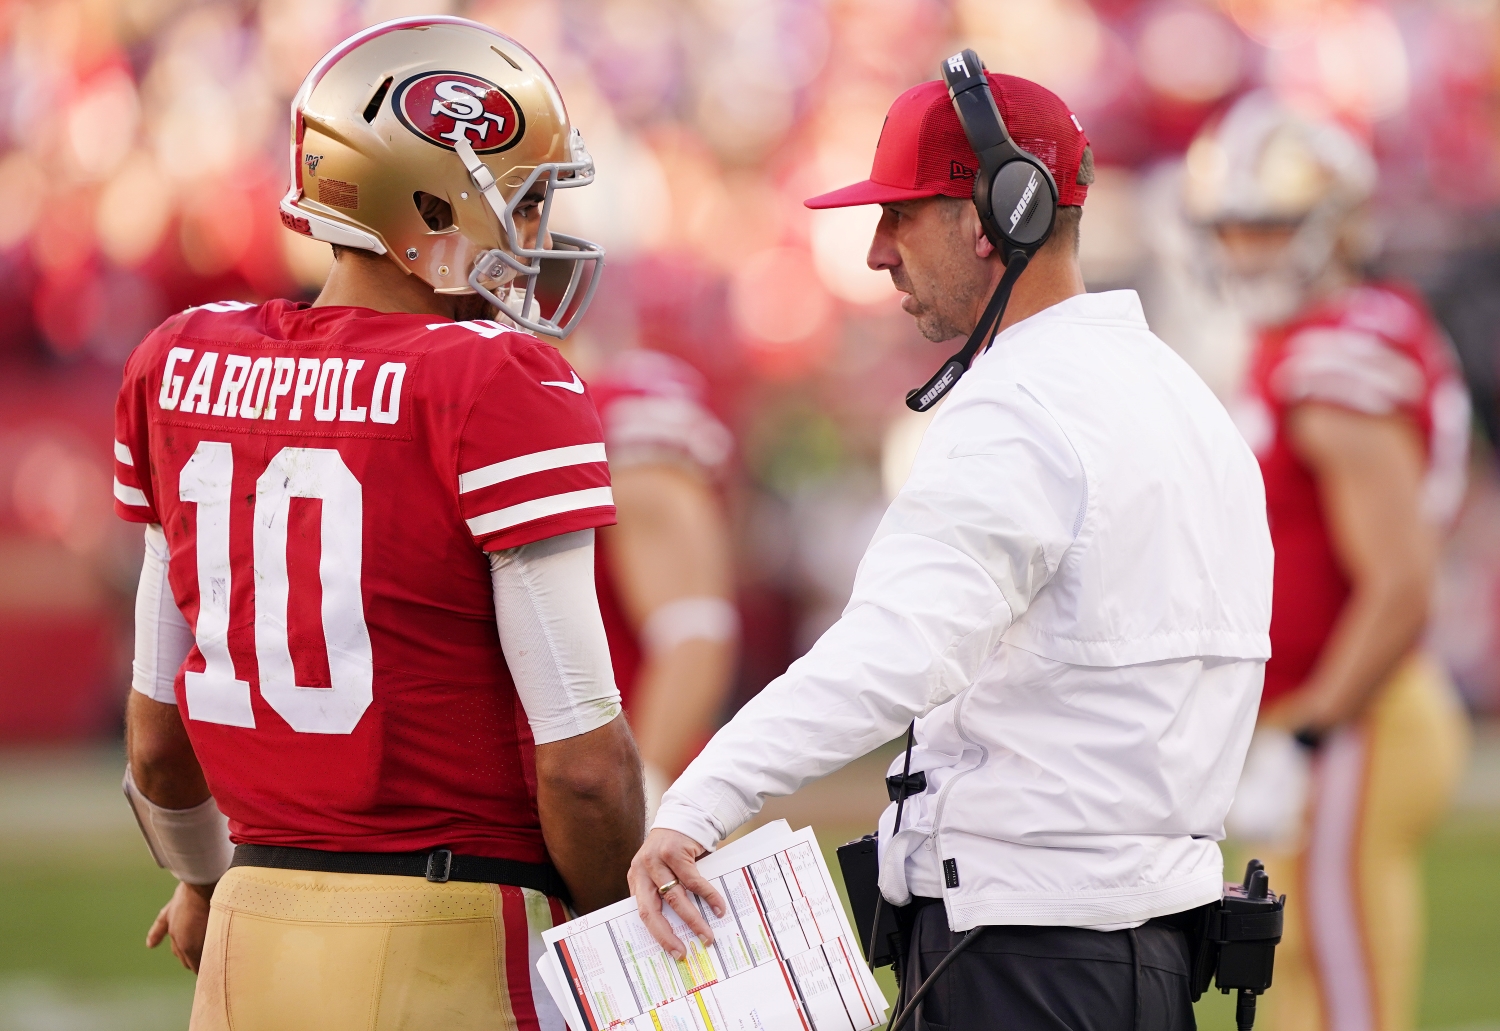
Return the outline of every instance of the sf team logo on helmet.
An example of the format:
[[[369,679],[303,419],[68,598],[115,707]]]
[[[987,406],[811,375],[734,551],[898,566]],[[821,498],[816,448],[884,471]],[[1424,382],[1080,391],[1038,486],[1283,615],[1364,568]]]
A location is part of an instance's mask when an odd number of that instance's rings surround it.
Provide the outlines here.
[[[519,105],[500,87],[476,76],[460,72],[440,71],[420,74],[406,80],[398,87],[393,106],[400,121],[415,133],[432,143],[452,150],[456,141],[466,138],[477,154],[502,152],[519,142],[526,126]]]

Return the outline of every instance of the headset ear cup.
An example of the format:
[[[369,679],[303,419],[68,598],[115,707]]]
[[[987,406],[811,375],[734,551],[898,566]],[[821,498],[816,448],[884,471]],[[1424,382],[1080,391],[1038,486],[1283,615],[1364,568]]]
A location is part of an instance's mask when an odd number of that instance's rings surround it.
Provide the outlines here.
[[[1055,199],[1046,170],[1027,159],[1018,159],[1006,163],[996,172],[990,185],[990,205],[997,228],[1009,244],[1029,251],[1042,243],[1050,233],[1055,213]]]
[[[1037,241],[1044,242],[1049,237],[1055,220],[1056,200],[1051,191],[1045,185],[1038,192],[1038,199],[1029,217],[1034,225],[1041,231]]]

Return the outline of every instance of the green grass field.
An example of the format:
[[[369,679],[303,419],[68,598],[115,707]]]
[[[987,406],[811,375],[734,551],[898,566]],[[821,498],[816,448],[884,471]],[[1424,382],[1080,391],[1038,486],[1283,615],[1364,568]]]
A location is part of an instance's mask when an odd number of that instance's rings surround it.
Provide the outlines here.
[[[175,1031],[186,1026],[193,981],[165,947],[154,952],[144,949],[144,933],[173,886],[171,877],[154,867],[117,795],[115,757],[101,756],[98,773],[75,778],[97,803],[86,833],[37,832],[52,827],[77,827],[77,822],[51,818],[59,807],[77,804],[77,784],[56,796],[38,798],[34,787],[26,796],[33,804],[25,814],[5,804],[23,782],[37,783],[26,771],[0,771],[0,881],[0,1031]],[[1433,840],[1426,861],[1431,931],[1420,1027],[1448,1031],[1500,1030],[1500,813],[1468,814],[1452,819]],[[1199,1004],[1199,1021],[1205,1031],[1232,1029],[1232,1002],[1214,994]],[[836,877],[832,848],[864,829],[814,820]],[[28,825],[32,833],[9,833]]]

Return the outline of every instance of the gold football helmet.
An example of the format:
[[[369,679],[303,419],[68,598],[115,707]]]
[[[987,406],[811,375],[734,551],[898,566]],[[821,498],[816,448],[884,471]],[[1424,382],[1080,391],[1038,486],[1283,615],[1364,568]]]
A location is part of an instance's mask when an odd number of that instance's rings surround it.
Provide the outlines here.
[[[289,229],[331,244],[384,254],[442,294],[481,294],[517,324],[535,332],[566,338],[592,300],[604,261],[604,249],[593,242],[547,230],[553,191],[590,184],[594,165],[549,73],[522,45],[489,27],[461,18],[431,16],[393,20],[361,31],[334,48],[311,70],[291,104],[291,188],[281,204],[282,221]],[[571,262],[572,274],[550,317],[543,315],[536,287],[545,259]],[[517,224],[517,209],[539,208],[534,241]]]

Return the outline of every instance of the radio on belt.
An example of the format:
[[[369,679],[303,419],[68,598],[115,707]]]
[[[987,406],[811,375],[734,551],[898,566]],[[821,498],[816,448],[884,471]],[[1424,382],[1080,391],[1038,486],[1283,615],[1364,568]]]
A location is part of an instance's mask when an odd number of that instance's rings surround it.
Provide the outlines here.
[[[1285,897],[1272,895],[1264,865],[1257,859],[1250,859],[1242,884],[1226,884],[1220,901],[1182,916],[1196,918],[1197,936],[1188,930],[1193,948],[1193,967],[1190,989],[1194,1002],[1208,990],[1211,979],[1224,994],[1237,990],[1236,1024],[1239,1031],[1250,1031],[1255,1019],[1256,997],[1271,987],[1275,948],[1282,938]]]
[[[1213,985],[1226,994],[1237,990],[1236,1023],[1238,1031],[1252,1031],[1258,996],[1271,987],[1275,948],[1282,938],[1285,896],[1273,896],[1263,864],[1257,858],[1249,861],[1242,884],[1226,883],[1220,901],[1160,920],[1183,929],[1189,942],[1191,970],[1190,993],[1194,1003]],[[837,849],[860,939],[871,967],[894,964],[899,970],[904,945],[894,907],[879,904],[877,835],[866,835]],[[893,797],[900,794],[901,777],[888,778]]]

